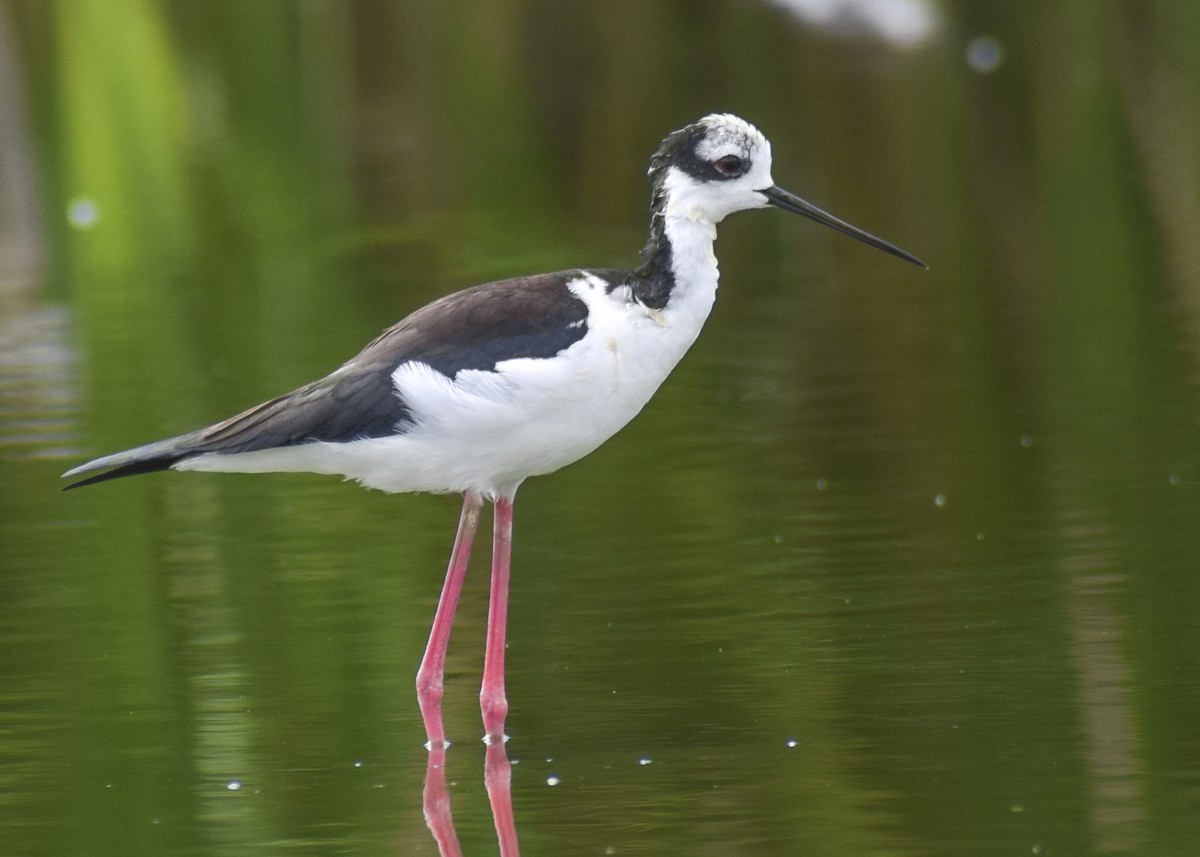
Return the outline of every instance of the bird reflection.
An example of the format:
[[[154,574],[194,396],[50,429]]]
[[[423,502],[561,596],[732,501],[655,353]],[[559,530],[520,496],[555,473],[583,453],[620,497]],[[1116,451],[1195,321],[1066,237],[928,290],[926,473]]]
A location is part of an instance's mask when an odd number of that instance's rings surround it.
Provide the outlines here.
[[[453,820],[449,793],[446,778],[446,750],[443,745],[431,749],[428,756],[427,772],[423,796],[423,807],[425,819],[437,845],[440,857],[463,857]],[[487,743],[485,759],[484,780],[496,830],[501,857],[520,857],[513,813],[511,790],[511,766],[503,742]]]

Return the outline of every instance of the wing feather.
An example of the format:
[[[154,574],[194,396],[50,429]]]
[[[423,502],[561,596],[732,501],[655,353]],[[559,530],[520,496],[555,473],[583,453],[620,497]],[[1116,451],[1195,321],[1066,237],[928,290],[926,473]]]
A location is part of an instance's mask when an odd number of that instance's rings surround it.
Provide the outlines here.
[[[567,287],[582,274],[578,270],[496,281],[452,294],[423,307],[383,332],[357,355],[329,375],[206,428],[90,461],[65,473],[66,477],[104,471],[67,487],[72,488],[125,476],[167,469],[184,459],[205,454],[233,454],[321,441],[343,442],[400,433],[412,421],[408,405],[401,399],[391,376],[404,363],[421,362],[452,379],[462,369],[493,369],[501,361],[523,357],[552,357],[586,334],[586,306]],[[596,270],[602,276],[619,276],[619,272]]]

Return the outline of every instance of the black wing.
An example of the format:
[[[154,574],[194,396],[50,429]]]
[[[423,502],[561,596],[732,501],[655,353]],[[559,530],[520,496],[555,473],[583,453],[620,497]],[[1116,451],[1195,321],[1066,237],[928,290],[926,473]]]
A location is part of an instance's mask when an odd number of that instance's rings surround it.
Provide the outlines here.
[[[100,470],[107,470],[66,487],[74,488],[119,477],[167,469],[185,458],[208,453],[233,454],[321,441],[341,442],[397,434],[412,417],[391,381],[397,366],[418,361],[451,378],[466,369],[491,370],[501,361],[523,357],[548,358],[559,353],[586,335],[587,306],[566,287],[581,271],[569,271],[493,282],[449,295],[426,306],[392,326],[332,374],[207,428],[91,461],[63,474],[67,477]],[[593,272],[607,279],[621,274],[599,269]]]

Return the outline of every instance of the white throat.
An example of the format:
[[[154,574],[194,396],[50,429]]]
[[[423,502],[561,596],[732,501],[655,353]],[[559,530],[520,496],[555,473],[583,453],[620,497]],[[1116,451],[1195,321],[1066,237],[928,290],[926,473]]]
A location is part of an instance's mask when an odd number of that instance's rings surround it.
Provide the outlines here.
[[[699,333],[715,302],[719,277],[718,263],[713,248],[716,235],[716,225],[709,219],[701,216],[696,218],[671,212],[669,208],[664,217],[664,237],[669,241],[671,250],[670,265],[674,281],[666,311],[674,325],[678,327],[689,346]]]

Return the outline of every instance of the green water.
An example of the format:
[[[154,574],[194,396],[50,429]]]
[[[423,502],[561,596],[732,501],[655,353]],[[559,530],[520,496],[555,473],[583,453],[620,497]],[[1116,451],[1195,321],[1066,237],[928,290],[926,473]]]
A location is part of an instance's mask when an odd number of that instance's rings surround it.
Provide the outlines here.
[[[773,139],[776,182],[925,258],[927,273],[779,211],[738,214],[721,227],[722,294],[702,338],[643,415],[589,459],[523,487],[517,506],[508,659],[513,821],[523,855],[1193,855],[1200,843],[1200,290],[1200,9],[1193,2],[937,4],[938,30],[907,49],[806,26],[770,4],[745,3],[56,2],[0,2],[0,837],[11,855],[437,854],[423,808],[427,754],[412,685],[455,528],[457,498],[377,495],[325,477],[158,474],[62,495],[59,473],[87,458],[200,426],[328,372],[391,322],[437,296],[486,279],[581,265],[632,265],[645,234],[647,159],[663,135],[711,110],[734,110]],[[487,593],[487,539],[481,538],[450,649],[446,698],[448,796],[463,854],[497,854],[477,705]],[[967,46],[986,35],[1002,48],[994,71],[972,70]]]

